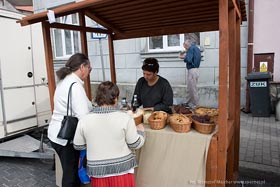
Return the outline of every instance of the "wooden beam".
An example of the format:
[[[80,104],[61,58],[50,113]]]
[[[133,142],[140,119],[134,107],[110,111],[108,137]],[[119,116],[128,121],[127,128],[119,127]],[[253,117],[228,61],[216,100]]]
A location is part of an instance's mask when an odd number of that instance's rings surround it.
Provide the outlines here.
[[[236,89],[241,89],[236,86],[236,70],[237,72],[236,65],[237,61],[236,60],[236,25],[235,27],[236,21],[236,15],[234,7],[229,9],[229,14],[228,18],[229,18],[228,22],[229,28],[229,53],[229,70],[230,68],[229,75],[229,114],[228,118],[231,120],[235,120],[236,102],[237,102],[236,99],[235,93]]]
[[[50,30],[50,26],[48,22],[42,22],[42,29],[44,41],[44,45],[45,55],[46,65],[48,81],[48,85],[50,100],[51,106],[52,112],[54,108],[54,94],[56,86],[55,79],[53,61],[53,56],[51,40]]]
[[[162,17],[146,17],[144,16],[134,21],[133,19],[127,17],[127,21],[115,21],[116,24],[121,25],[121,29],[126,31],[144,29],[144,28],[149,29],[157,27],[173,26],[180,25],[187,25],[197,23],[209,22],[218,20],[218,13],[214,11],[213,11],[206,14],[199,14],[199,13],[191,15],[188,20],[177,18],[179,17],[175,14],[172,15],[168,14],[168,20],[162,19]],[[145,20],[148,20],[149,18],[149,22],[145,22]],[[188,16],[186,15],[181,15],[184,16]]]
[[[106,3],[104,2],[116,1],[114,0],[86,0],[88,1],[83,1],[77,2],[70,4],[62,6],[52,9],[54,11],[55,17],[60,17],[66,15],[67,15],[78,12],[90,6]],[[47,15],[48,11],[46,11],[39,13],[30,15],[22,18],[22,20],[17,21],[22,25],[20,26],[24,26],[35,23],[40,22],[46,21],[48,19]]]
[[[236,12],[234,8],[235,7],[230,7],[229,10],[228,22],[229,28],[229,70],[230,68],[229,75],[229,110],[227,136],[227,171],[226,169],[227,174],[226,179],[229,181],[233,181],[234,165],[235,160],[234,156],[235,142],[234,140],[235,136],[234,137],[235,129],[235,124],[236,104],[236,95],[235,97],[236,90],[240,89],[240,88],[236,86],[236,70],[236,62],[237,64],[236,57],[236,25],[235,27],[236,21]],[[235,184],[231,183],[227,185],[229,186],[233,186]]]
[[[241,93],[240,89],[236,89],[235,92],[236,101],[236,105],[235,118],[234,116],[235,122],[235,135],[234,139],[235,143],[234,150],[234,159],[235,157],[234,164],[234,179],[235,181],[238,177],[239,159],[240,137],[240,91]],[[241,88],[241,53],[240,34],[240,27],[242,20],[242,18],[240,18],[236,20],[236,25],[235,23],[236,29],[236,86],[237,88]]]
[[[228,126],[226,135],[227,139],[227,143],[226,148],[228,149],[234,136],[235,130],[235,121],[233,120],[228,120]]]
[[[173,6],[177,6],[177,8],[182,7],[188,8],[188,10],[193,9],[197,7],[201,7],[201,3],[202,3],[206,6],[210,6],[214,3],[219,4],[215,2],[217,1],[194,0],[181,1],[159,0],[138,0],[136,1],[128,1],[125,3],[119,3],[111,7],[108,6],[98,7],[99,12],[105,12],[111,15],[113,15],[117,13],[122,12],[125,14],[127,14],[123,11],[126,10],[128,15],[129,14],[137,14],[143,11],[144,10],[150,12],[154,12],[163,9],[168,9],[168,8]],[[131,7],[128,11],[127,7]],[[217,5],[216,9],[219,6]],[[148,4],[149,6],[146,5]]]
[[[227,148],[226,144],[227,140],[227,135],[228,103],[228,66],[229,54],[228,50],[229,46],[229,37],[228,14],[228,0],[219,0],[219,100],[219,111],[220,111],[218,119],[219,128],[218,135],[218,180],[225,181],[226,177]],[[224,184],[218,184],[218,186],[224,186]]]
[[[114,31],[116,33],[122,34],[120,33],[122,33],[119,29],[115,27],[111,24],[108,23],[92,13],[93,12],[86,11],[85,14],[90,18],[96,22],[109,30],[111,30],[111,32]]]
[[[216,183],[213,181],[217,181],[218,166],[217,165],[218,160],[217,156],[218,148],[217,144],[218,140],[217,138],[217,134],[216,134],[212,136],[208,150],[208,152],[206,164],[206,181],[209,181],[209,183],[206,183],[206,187],[216,187]]]
[[[234,155],[235,144],[234,146],[235,140],[235,135],[234,137],[235,131],[235,121],[233,120],[228,120],[227,138],[227,152],[226,175],[226,180],[229,181],[234,181],[234,163],[235,159]],[[234,183],[230,183],[226,186],[234,186]]]
[[[143,37],[149,37],[154,36],[165,35],[166,33],[171,34],[186,33],[197,32],[201,32],[218,30],[219,28],[218,22],[216,21],[208,21],[210,22],[205,22],[205,24],[199,23],[195,23],[182,26],[174,26],[162,27],[150,29],[139,29],[138,31],[124,32],[123,35],[114,34],[114,40],[118,40],[125,39]]]
[[[85,30],[81,31],[80,30],[81,43],[82,51],[88,58],[88,51],[87,42],[87,38]],[[90,101],[92,100],[91,89],[90,79],[90,75],[88,75],[88,76],[84,81],[86,94]],[[81,27],[84,28],[86,25],[85,18],[85,16],[84,12],[80,12],[79,15],[79,22]]]
[[[97,28],[86,27],[82,27],[77,25],[64,24],[60,23],[54,23],[50,24],[50,27],[53,28],[61,29],[70,30],[85,32],[90,32],[99,33],[110,34],[111,32],[105,29]]]
[[[137,23],[140,20],[145,20],[150,19],[149,21],[156,19],[162,19],[162,15],[165,15],[169,19],[165,19],[166,21],[171,22],[170,18],[175,16],[178,20],[178,12],[180,12],[181,18],[186,19],[186,18],[190,19],[193,15],[208,16],[214,13],[217,13],[218,4],[213,3],[213,1],[209,1],[205,2],[204,0],[203,8],[199,2],[195,2],[187,7],[188,11],[186,11],[186,1],[178,1],[166,4],[156,1],[154,2],[159,5],[150,6],[153,3],[149,3],[149,6],[143,4],[143,7],[137,6],[138,9],[128,9],[125,6],[122,11],[122,9],[113,9],[106,12],[107,14],[103,14],[104,18],[119,24],[121,21],[121,25],[127,22]],[[97,10],[101,13],[102,10]]]
[[[108,40],[109,52],[110,64],[111,80],[112,82],[116,84],[117,83],[116,78],[115,65],[114,50],[113,39],[112,35],[108,35]]]
[[[232,187],[237,186],[237,185],[233,183],[234,179],[233,168],[234,158],[235,160],[234,155],[234,139],[230,142],[227,153],[228,155],[227,163],[226,176],[227,174],[226,178],[227,179],[225,180],[230,182],[225,186],[229,187]]]
[[[240,12],[239,4],[238,6],[236,0],[232,0],[233,5],[236,13],[238,17],[238,18],[242,19],[241,14],[241,10]]]

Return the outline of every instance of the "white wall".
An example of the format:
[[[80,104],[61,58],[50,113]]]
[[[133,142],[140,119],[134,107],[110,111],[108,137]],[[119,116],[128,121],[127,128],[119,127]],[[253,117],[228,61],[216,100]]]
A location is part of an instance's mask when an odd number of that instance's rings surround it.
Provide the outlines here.
[[[145,52],[147,49],[147,38],[137,38],[139,39],[134,39],[114,41],[117,81],[119,84],[129,86],[132,90],[128,91],[126,90],[123,96],[131,99],[131,95],[137,80],[142,76],[142,69],[141,71],[142,61],[147,57],[156,57],[159,61],[160,67],[159,74],[169,80],[170,84],[172,85],[175,98],[185,98],[186,80],[185,82],[186,72],[185,62],[178,58],[178,52],[154,53]],[[219,62],[219,34],[218,30],[213,32],[200,32],[200,41],[201,45],[205,50],[202,54],[203,56],[200,68],[199,88],[200,104],[207,106],[218,106],[218,92],[219,70],[218,64]],[[98,40],[88,39],[90,56],[93,69],[91,73],[91,81],[98,82],[103,80],[102,71],[100,52],[100,46]],[[241,27],[241,101],[241,105],[245,105],[245,96],[246,82],[245,78],[247,70],[247,24],[245,21]],[[109,60],[108,51],[108,40],[102,40],[102,46],[106,79],[104,80],[110,80]],[[209,41],[209,43],[205,43],[205,39]]]
[[[254,48],[253,50],[254,54],[259,53],[274,53],[274,81],[280,81],[280,47],[279,43],[280,39],[279,37],[280,29],[279,19],[280,15],[279,7],[280,7],[280,0],[271,0],[267,1],[261,0],[255,0],[254,3]]]

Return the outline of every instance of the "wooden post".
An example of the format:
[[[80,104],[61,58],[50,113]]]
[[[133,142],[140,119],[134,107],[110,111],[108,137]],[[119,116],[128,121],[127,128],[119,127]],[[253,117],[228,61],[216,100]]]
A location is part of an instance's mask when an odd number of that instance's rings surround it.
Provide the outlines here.
[[[42,29],[44,41],[44,45],[45,55],[46,65],[48,81],[49,94],[50,98],[50,101],[52,112],[54,108],[54,103],[53,99],[56,86],[54,73],[53,56],[51,41],[50,28],[48,21],[43,21],[42,24]]]
[[[229,10],[228,20],[229,30],[229,70],[230,68],[229,75],[229,114],[228,118],[233,121],[233,125],[235,126],[235,111],[237,110],[236,105],[236,98],[235,94],[237,89],[241,89],[236,87],[236,63],[237,65],[236,56],[236,26],[235,28],[236,20],[236,12],[234,8],[235,7],[230,7]],[[234,154],[234,139],[235,127],[230,129],[234,131],[233,136],[229,136],[232,132],[228,133],[227,136],[227,145],[229,145],[227,159],[227,180],[230,181],[234,181],[233,176]],[[230,182],[229,186],[233,186],[235,184],[231,183]]]
[[[236,77],[235,82],[236,80],[236,87],[239,88],[235,90],[236,103],[235,120],[235,135],[234,142],[235,140],[234,155],[234,179],[238,179],[239,157],[240,137],[240,98],[241,78],[240,80],[241,74],[241,53],[240,36],[240,32],[241,18],[238,18],[236,21],[236,52]]]
[[[228,13],[228,0],[219,0],[219,111],[220,111],[218,119],[219,128],[218,135],[218,172],[217,177],[220,182],[217,186],[222,186],[226,185],[222,182],[226,180],[227,145],[227,132],[228,120],[227,122],[228,116],[228,97],[229,93],[228,88],[228,74],[229,54],[228,50],[229,46],[229,36]]]
[[[113,42],[113,38],[111,34],[109,34],[108,37],[109,52],[110,60],[110,67],[111,77],[111,81],[116,84],[116,78],[115,65],[114,50]]]
[[[217,179],[217,171],[218,173],[217,166],[217,135],[215,134],[211,139],[210,145],[209,145],[207,158],[206,167],[206,180],[207,182],[205,186],[208,187],[216,187],[217,185],[212,181],[216,181]]]
[[[86,33],[85,29],[84,29],[80,31],[81,41],[82,52],[88,57],[88,53],[87,40]],[[89,99],[90,100],[92,99],[91,88],[90,79],[90,75],[88,75],[88,77],[84,80],[85,88],[85,89],[87,96]],[[79,12],[79,22],[81,27],[85,28],[86,26],[85,20],[85,16],[84,12]]]

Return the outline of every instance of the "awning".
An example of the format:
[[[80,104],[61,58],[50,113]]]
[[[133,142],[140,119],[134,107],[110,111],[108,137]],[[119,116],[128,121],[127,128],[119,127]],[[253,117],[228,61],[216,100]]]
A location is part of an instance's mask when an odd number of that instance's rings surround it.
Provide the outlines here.
[[[171,34],[186,33],[219,30],[219,0],[140,0],[87,0],[66,5],[53,9],[56,17],[59,17],[75,13],[82,12],[88,17],[92,19],[107,29],[111,33],[113,33],[114,39],[124,39],[142,37]],[[47,20],[47,11],[28,16],[23,18],[20,22],[22,26],[44,21]],[[232,0],[229,5],[235,7],[241,20],[246,21],[246,16],[245,5],[244,1]]]

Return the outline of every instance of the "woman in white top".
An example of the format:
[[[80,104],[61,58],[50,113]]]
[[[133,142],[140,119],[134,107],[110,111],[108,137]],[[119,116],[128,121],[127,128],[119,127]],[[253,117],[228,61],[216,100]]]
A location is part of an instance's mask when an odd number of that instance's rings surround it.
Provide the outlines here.
[[[87,149],[87,172],[90,177],[91,175],[91,187],[135,187],[134,178],[134,169],[137,165],[133,150],[138,149],[144,144],[144,128],[142,124],[136,126],[133,118],[125,112],[118,109],[117,104],[119,93],[118,86],[109,81],[107,81],[100,84],[97,89],[95,101],[99,105],[91,111],[92,112],[84,117],[79,121],[74,139],[74,148],[78,150]]]
[[[59,69],[56,73],[59,80],[55,91],[54,98],[54,108],[53,113],[48,129],[48,138],[50,139],[52,146],[55,150],[59,156],[61,163],[63,172],[62,181],[62,187],[80,187],[80,181],[78,175],[78,169],[79,151],[75,150],[72,142],[64,139],[57,138],[58,133],[61,127],[61,123],[63,118],[67,112],[67,104],[68,92],[71,84],[75,82],[72,87],[71,95],[72,109],[72,115],[79,119],[89,113],[92,108],[92,104],[91,103],[86,95],[84,87],[84,82],[85,78],[90,74],[91,68],[89,60],[85,55],[80,53],[76,53],[70,57],[65,66]]]

